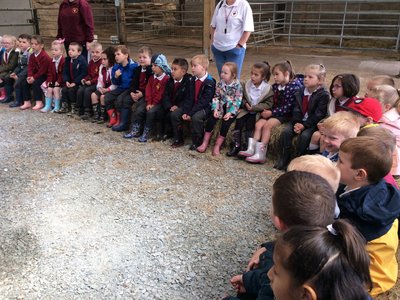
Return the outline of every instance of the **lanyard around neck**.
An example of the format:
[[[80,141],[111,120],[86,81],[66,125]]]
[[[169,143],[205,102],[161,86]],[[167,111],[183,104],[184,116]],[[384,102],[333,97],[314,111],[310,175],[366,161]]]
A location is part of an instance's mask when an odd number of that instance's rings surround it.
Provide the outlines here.
[[[232,11],[234,8],[234,6],[231,6],[230,9],[229,14],[227,14],[227,7],[226,5],[224,10],[225,16],[225,26],[224,33],[227,34],[227,27],[229,16],[231,15]]]

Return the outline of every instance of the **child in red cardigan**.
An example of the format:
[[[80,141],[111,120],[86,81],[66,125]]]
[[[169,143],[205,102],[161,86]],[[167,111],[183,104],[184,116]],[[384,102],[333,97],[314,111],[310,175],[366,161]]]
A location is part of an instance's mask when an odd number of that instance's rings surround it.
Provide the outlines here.
[[[47,76],[47,72],[51,61],[51,59],[44,49],[44,41],[42,37],[37,35],[31,37],[31,46],[34,52],[30,57],[28,65],[28,76],[26,80],[22,85],[22,96],[24,101],[24,105],[19,108],[23,110],[27,109],[31,107],[31,93],[30,89],[32,86],[33,94],[33,99],[36,103],[32,109],[37,110],[43,108],[43,100],[42,102],[43,93],[41,87],[42,83],[46,80]]]
[[[146,86],[145,97],[146,102],[140,102],[134,113],[133,120],[133,127],[141,127],[144,122],[144,131],[137,141],[142,142],[147,142],[151,130],[157,118],[162,118],[163,110],[161,101],[165,88],[170,76],[171,71],[166,58],[163,54],[157,54],[152,56],[151,62],[154,75],[150,77]]]
[[[61,89],[63,84],[63,80],[62,76],[65,59],[63,55],[64,53],[64,47],[63,42],[59,40],[52,41],[51,50],[52,59],[48,69],[46,81],[41,84],[45,94],[45,107],[40,111],[45,113],[51,110],[53,99],[54,101],[54,108],[51,112],[56,112],[60,109],[61,105],[60,99],[61,93]]]
[[[78,89],[77,93],[76,108],[76,113],[81,116],[85,114],[85,118],[91,117],[93,114],[91,102],[91,94],[96,91],[97,84],[99,75],[99,71],[101,64],[102,45],[96,42],[92,43],[90,51],[91,51],[91,58],[88,64],[88,73],[81,81],[82,85]]]

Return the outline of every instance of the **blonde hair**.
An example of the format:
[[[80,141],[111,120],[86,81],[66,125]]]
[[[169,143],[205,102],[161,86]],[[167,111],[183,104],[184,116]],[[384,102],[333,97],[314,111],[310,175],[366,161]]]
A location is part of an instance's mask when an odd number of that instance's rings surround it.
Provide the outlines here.
[[[9,39],[12,45],[12,48],[15,49],[16,47],[17,39],[16,37],[12,35],[6,35],[8,34],[2,36],[2,42],[5,39]]]
[[[370,96],[380,101],[382,105],[389,105],[393,107],[399,99],[399,94],[397,90],[397,89],[390,85],[384,84],[383,85],[379,85],[374,87],[371,91],[374,94]]]
[[[377,86],[378,85],[389,85],[393,87],[395,86],[395,82],[394,82],[393,78],[387,75],[375,75],[377,76],[373,76],[369,81],[370,82]]]
[[[96,49],[99,48],[101,49],[101,52],[103,50],[102,45],[101,43],[97,42],[92,42],[90,45],[90,50]]]
[[[356,116],[350,112],[344,111],[340,111],[335,113],[324,121],[323,124],[325,130],[332,130],[342,135],[346,138],[356,137],[360,126]]]
[[[307,73],[307,70],[310,70],[315,72],[319,80],[320,80],[324,81],[326,77],[326,68],[321,64],[309,64],[305,69]]]
[[[332,188],[335,193],[338,189],[340,178],[340,171],[330,159],[321,155],[303,155],[292,160],[288,166],[287,171],[302,171],[312,173],[320,176],[326,180]]]
[[[65,50],[64,44],[65,43],[61,42],[61,40],[55,40],[51,43],[51,47],[52,46],[58,45],[64,54]]]
[[[146,46],[142,46],[138,49],[138,53],[141,54],[145,53],[149,55],[151,58],[153,54],[153,51],[151,47]]]
[[[237,68],[237,64],[233,62],[227,62],[222,66],[227,66],[230,70],[232,74],[232,78],[235,79],[237,79],[237,72],[238,74]]]
[[[201,55],[196,55],[192,57],[191,62],[191,64],[192,66],[194,62],[196,62],[202,66],[207,70],[209,65],[209,61],[206,55],[200,54]]]

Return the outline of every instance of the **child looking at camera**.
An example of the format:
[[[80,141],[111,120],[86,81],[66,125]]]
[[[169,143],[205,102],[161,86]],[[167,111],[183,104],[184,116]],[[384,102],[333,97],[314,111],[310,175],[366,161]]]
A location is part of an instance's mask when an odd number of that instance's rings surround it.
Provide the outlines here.
[[[82,85],[82,79],[87,75],[88,67],[87,62],[85,58],[82,54],[82,47],[79,43],[73,42],[69,44],[68,56],[65,60],[64,68],[63,73],[63,78],[65,85],[62,89],[62,107],[57,113],[66,113],[70,112],[75,113],[75,108],[78,88]]]
[[[212,109],[212,114],[208,119],[206,125],[202,144],[196,150],[201,153],[205,152],[207,148],[212,135],[212,132],[219,119],[222,119],[222,122],[219,135],[216,140],[212,153],[213,157],[220,154],[220,149],[231,125],[235,120],[237,114],[242,101],[243,94],[242,87],[237,77],[237,65],[231,62],[227,62],[222,67],[220,76],[221,78],[216,87],[216,92],[212,102],[211,111]]]
[[[187,60],[183,58],[175,58],[171,67],[171,77],[167,83],[162,102],[165,114],[165,126],[168,127],[169,123],[172,129],[173,139],[172,148],[178,148],[184,145],[182,122],[183,109],[182,106],[188,92],[191,76],[188,72],[189,65]]]
[[[358,122],[356,118],[352,113],[344,111],[340,111],[327,118],[324,122],[324,129],[323,134],[321,138],[324,146],[324,150],[322,153],[323,156],[329,158],[333,162],[337,162],[339,155],[339,150],[341,143],[345,140],[349,138],[356,137],[360,127]]]

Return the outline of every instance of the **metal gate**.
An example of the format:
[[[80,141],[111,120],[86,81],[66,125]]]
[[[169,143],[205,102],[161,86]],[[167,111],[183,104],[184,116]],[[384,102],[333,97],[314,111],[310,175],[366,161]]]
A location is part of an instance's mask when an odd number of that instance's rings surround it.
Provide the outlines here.
[[[0,13],[0,35],[9,34],[17,36],[23,33],[33,34],[37,33],[38,29],[37,19],[36,12],[33,8],[31,0],[1,0]]]

